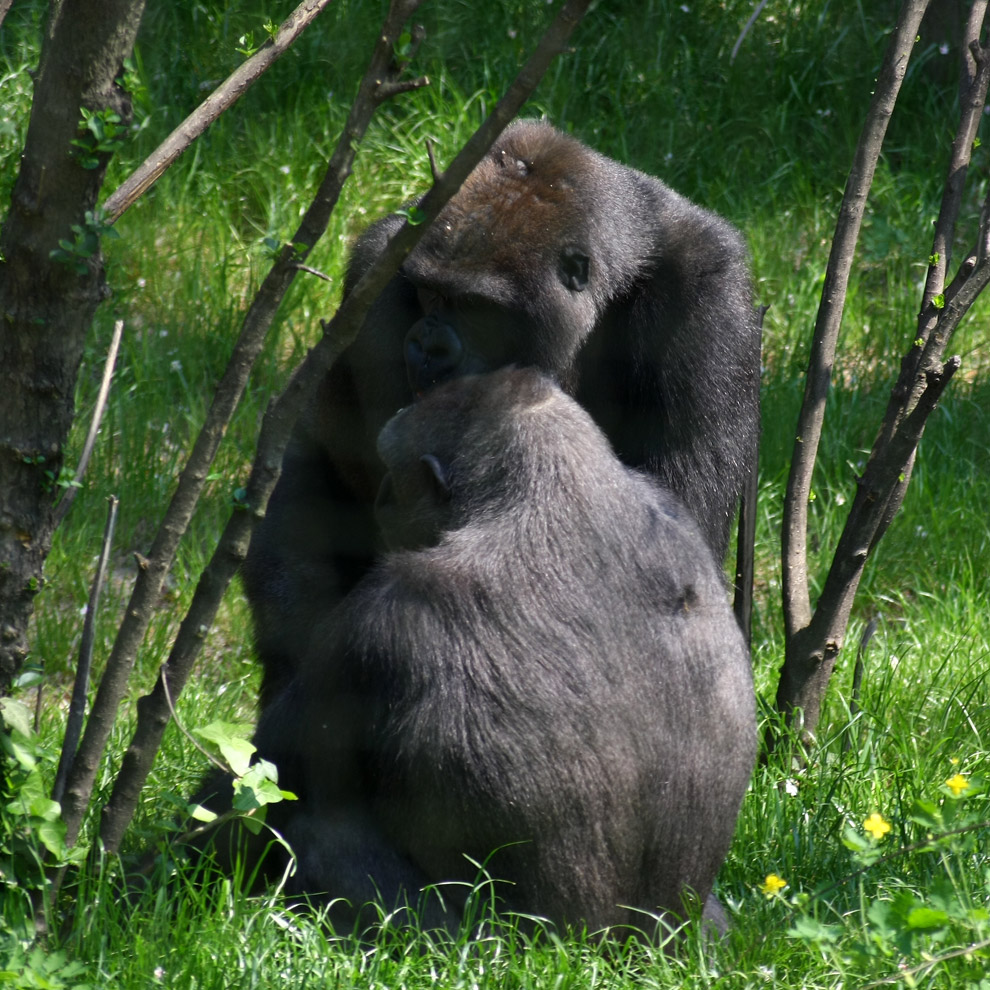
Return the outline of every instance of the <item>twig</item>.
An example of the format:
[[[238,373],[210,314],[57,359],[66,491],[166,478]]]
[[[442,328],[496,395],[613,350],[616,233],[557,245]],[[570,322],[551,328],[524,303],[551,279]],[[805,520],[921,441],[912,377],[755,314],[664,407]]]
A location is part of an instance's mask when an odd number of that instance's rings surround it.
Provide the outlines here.
[[[861,990],[869,990],[878,986],[905,983],[908,987],[915,984],[906,982],[908,977],[915,977],[923,973],[927,973],[942,962],[965,955],[973,953],[990,946],[990,938],[988,938],[933,957],[913,967],[900,968],[896,975],[862,985]]]
[[[761,0],[744,26],[731,51],[730,56],[730,64],[735,60],[737,53],[748,33],[764,8],[767,4],[768,0]]]
[[[332,283],[333,279],[324,273],[308,265],[298,263],[293,266],[296,270],[311,274],[329,283]]]
[[[60,525],[72,504],[89,464],[105,411],[106,407],[124,325],[124,321],[119,319],[115,321],[112,338],[105,363],[103,374],[89,429],[71,485],[64,493],[54,511],[53,530]]]
[[[61,802],[68,776],[75,757],[83,726],[92,662],[96,620],[100,599],[106,576],[118,511],[119,499],[112,494],[108,499],[108,512],[99,559],[88,602],[79,651],[79,656],[60,757],[52,792],[52,801]]]
[[[868,646],[878,627],[878,620],[876,616],[872,616],[867,623],[862,632],[857,652],[852,681],[849,706],[851,719],[857,715],[860,709],[859,702],[862,680],[865,669],[865,657]]]
[[[748,472],[740,501],[737,531],[736,566],[735,570],[733,610],[747,645],[751,645],[755,571],[755,543],[759,488],[759,456],[758,445],[754,445]],[[760,304],[756,309],[761,351],[764,319],[769,306]]]
[[[101,837],[107,849],[116,849],[131,818],[168,721],[165,687],[176,698],[187,680],[205,634],[214,619],[224,590],[245,556],[254,521],[262,516],[279,474],[282,455],[297,417],[334,361],[358,333],[368,309],[432,221],[536,87],[553,58],[560,52],[591,0],[568,0],[511,86],[489,116],[419,203],[426,221],[413,226],[406,222],[391,239],[383,253],[350,291],[333,318],[324,325],[325,334],[293,374],[283,393],[271,404],[262,421],[257,452],[247,486],[248,511],[234,511],[197,586],[193,599],[154,691],[139,702],[138,724],[102,818]],[[369,71],[361,87],[334,158],[344,149],[355,147],[362,118],[365,124],[376,101],[383,57],[390,56],[393,36],[416,5],[394,3]],[[312,243],[303,236],[294,239]]]
[[[814,612],[811,605],[807,551],[808,505],[848,282],[867,197],[883,141],[928,0],[905,0],[884,59],[847,183],[829,259],[812,346],[785,499],[781,554],[786,646],[776,700],[777,708],[790,718],[799,715],[806,732],[814,732],[820,714],[821,704],[842,642],[862,570],[900,480],[908,474],[916,445],[905,444],[917,423],[877,445],[856,494],[822,592]]]
[[[236,102],[250,87],[297,39],[322,10],[329,4],[330,0],[304,0],[279,27],[277,33],[248,58],[188,116],[106,200],[103,207],[107,223],[113,223],[148,190],[174,162],[222,113]]]
[[[865,626],[861,635],[854,667],[850,694],[849,711],[850,717],[841,752],[846,753],[851,747],[852,730],[855,724],[857,716],[860,710],[859,702],[862,681],[865,670],[865,659],[867,648],[878,626],[878,620],[876,616],[872,616]]]
[[[433,144],[430,139],[425,139],[425,146],[429,162],[432,180],[436,183],[441,175],[437,165]]]

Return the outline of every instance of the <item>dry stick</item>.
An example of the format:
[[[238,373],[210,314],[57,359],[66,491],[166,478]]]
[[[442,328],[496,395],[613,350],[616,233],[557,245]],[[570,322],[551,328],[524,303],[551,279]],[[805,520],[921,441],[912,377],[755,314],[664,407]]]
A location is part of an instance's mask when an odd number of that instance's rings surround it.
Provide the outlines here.
[[[854,157],[833,239],[814,335],[786,493],[782,534],[782,569],[785,628],[788,640],[811,621],[807,555],[807,515],[812,476],[824,420],[824,413],[849,278],[868,193],[884,137],[928,0],[906,0],[883,61],[875,91]]]
[[[355,146],[364,130],[350,127],[343,136],[318,193],[292,241],[283,248],[246,314],[238,340],[147,558],[140,558],[136,583],[104,673],[66,789],[63,813],[69,845],[75,843],[109,735],[141,642],[149,624],[167,572],[202,491],[211,464],[278,308],[296,273],[296,268],[325,230],[343,180],[349,172]],[[376,44],[378,79],[385,79],[396,30]],[[406,18],[419,4],[420,0],[394,0],[389,22],[395,18],[396,9]],[[415,87],[420,81],[392,84],[396,90]]]
[[[105,202],[103,207],[107,222],[113,223],[128,209],[221,114],[238,100],[248,89],[295,41],[302,32],[328,4],[331,0],[304,0],[279,27],[274,38],[270,39],[256,52],[248,58],[189,116],[169,135]]]
[[[961,361],[956,356],[943,363],[944,347],[968,310],[990,281],[990,193],[981,216],[977,248],[972,256],[967,257],[949,288],[934,325],[926,328],[926,311],[919,318],[919,332],[929,333],[923,344],[920,367],[911,352],[902,361],[902,371],[892,391],[886,414],[849,512],[814,614],[807,625],[788,636],[785,662],[777,694],[777,708],[789,714],[802,709],[805,729],[812,731],[816,727],[823,697],[843,640],[865,562],[901,500],[926,422]],[[968,97],[961,111],[960,132],[968,133],[974,103],[982,108],[990,76],[986,53],[975,44],[971,47],[976,68]],[[958,197],[952,194],[942,202],[952,222],[958,210]],[[953,156],[948,183],[969,154],[963,149]],[[948,230],[948,241],[952,239],[954,228]],[[957,136],[956,149],[964,144]]]
[[[752,27],[767,4],[768,0],[761,0],[758,4],[744,26],[731,51],[729,60],[730,64],[734,61],[745,38]]]
[[[120,500],[112,494],[108,499],[108,514],[96,573],[90,593],[79,651],[79,655],[64,737],[52,795],[54,801],[61,802],[68,774],[73,761],[82,731],[87,699],[99,602],[105,581]]]
[[[747,645],[751,646],[755,571],[755,541],[758,500],[759,452],[755,444],[740,500],[737,533],[736,563],[734,581],[733,610]],[[764,319],[769,306],[760,304],[756,309],[761,351]]]
[[[111,342],[105,363],[102,379],[89,429],[71,486],[65,492],[54,511],[54,527],[57,528],[62,522],[73,502],[88,467],[106,408],[110,387],[124,327],[124,321],[119,319],[115,323]]]
[[[107,850],[116,850],[133,813],[170,716],[170,698],[177,698],[188,678],[208,628],[212,624],[224,590],[245,556],[254,522],[262,517],[281,468],[282,455],[295,421],[326,372],[359,330],[366,312],[429,225],[533,91],[554,57],[562,50],[591,0],[569,0],[545,33],[535,51],[485,122],[465,145],[445,172],[439,174],[420,204],[423,222],[414,226],[406,222],[391,239],[382,255],[356,284],[329,323],[324,324],[325,334],[294,373],[284,392],[269,406],[261,425],[257,452],[247,487],[246,500],[252,511],[234,511],[195,591],[193,600],[153,691],[138,702],[138,724],[102,818],[101,838]],[[362,85],[351,118],[376,94]]]

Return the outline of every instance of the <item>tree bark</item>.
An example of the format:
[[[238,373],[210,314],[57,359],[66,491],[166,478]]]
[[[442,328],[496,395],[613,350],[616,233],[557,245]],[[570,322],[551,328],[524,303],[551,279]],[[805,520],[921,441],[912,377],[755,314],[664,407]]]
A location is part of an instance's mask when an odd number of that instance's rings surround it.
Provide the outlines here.
[[[97,306],[107,294],[94,210],[111,151],[96,147],[91,156],[83,156],[71,142],[89,133],[80,129],[82,107],[94,114],[112,110],[126,122],[130,113],[130,98],[115,80],[133,47],[145,0],[64,0],[54,3],[44,41],[25,146],[8,214],[0,231],[0,694],[6,693],[28,655],[26,632],[54,531],[53,499],[74,411],[74,391],[84,340]],[[79,249],[56,261],[51,255],[61,240],[77,242]]]

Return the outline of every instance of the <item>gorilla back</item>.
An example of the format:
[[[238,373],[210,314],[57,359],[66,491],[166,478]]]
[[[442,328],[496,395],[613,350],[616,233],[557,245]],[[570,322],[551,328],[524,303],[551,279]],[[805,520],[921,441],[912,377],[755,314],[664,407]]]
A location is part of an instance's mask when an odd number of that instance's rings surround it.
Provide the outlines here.
[[[745,478],[753,466],[758,425],[759,331],[751,303],[744,247],[738,232],[723,220],[680,196],[658,180],[610,160],[543,123],[522,120],[509,127],[436,221],[376,302],[356,340],[328,374],[314,403],[298,426],[266,516],[254,535],[244,573],[264,671],[263,706],[292,675],[316,622],[368,571],[377,551],[372,506],[383,472],[374,447],[380,429],[397,410],[445,379],[514,364],[536,366],[549,374],[590,413],[624,463],[653,473],[687,505],[719,562],[725,555],[732,515]],[[373,225],[357,243],[348,273],[345,293],[374,261],[402,219],[394,214]]]
[[[675,497],[616,459],[602,433],[582,408],[534,369],[507,369],[442,384],[385,426],[378,445],[389,472],[378,508],[392,545],[418,547],[389,553],[317,630],[296,681],[270,706],[258,729],[258,749],[298,760],[300,801],[282,824],[299,857],[294,889],[362,902],[382,897],[388,907],[425,884],[476,879],[476,863],[487,863],[503,907],[577,925],[649,927],[643,912],[683,912],[689,891],[704,903],[727,850],[755,756],[755,715],[749,656],[728,604],[722,577],[697,527]],[[354,921],[338,903],[336,921]],[[457,886],[444,894],[457,907]]]

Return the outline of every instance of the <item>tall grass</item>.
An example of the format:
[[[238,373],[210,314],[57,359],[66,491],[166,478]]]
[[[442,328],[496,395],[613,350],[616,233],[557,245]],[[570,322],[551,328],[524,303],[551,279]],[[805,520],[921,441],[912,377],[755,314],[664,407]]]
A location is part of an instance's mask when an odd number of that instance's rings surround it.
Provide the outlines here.
[[[988,936],[990,840],[914,849],[864,870],[841,836],[877,810],[895,826],[881,846],[888,852],[917,842],[916,801],[951,801],[942,784],[959,767],[975,781],[990,774],[990,585],[990,351],[984,303],[957,335],[964,366],[927,429],[906,503],[867,570],[816,742],[799,765],[774,762],[757,770],[719,886],[735,927],[725,944],[707,946],[693,935],[674,957],[640,946],[604,950],[588,940],[544,938],[528,952],[511,952],[512,933],[442,946],[421,943],[368,950],[327,939],[313,919],[287,913],[276,896],[247,899],[222,882],[198,887],[177,874],[124,902],[114,892],[115,863],[74,891],[77,910],[49,947],[64,946],[85,976],[54,966],[53,985],[148,986],[728,986],[838,987],[863,984]],[[758,302],[767,303],[754,670],[761,701],[771,702],[782,657],[779,557],[781,503],[808,345],[842,186],[896,5],[892,2],[800,4],[771,0],[730,63],[728,55],[754,5],[748,0],[624,1],[597,4],[528,107],[613,156],[652,173],[741,226],[751,247]],[[122,498],[113,582],[98,624],[97,658],[105,658],[133,577],[132,554],[146,549],[250,299],[268,264],[264,239],[289,237],[321,174],[374,37],[382,5],[343,0],[117,224],[122,239],[106,244],[111,298],[90,330],[78,392],[77,451],[91,410],[112,322],[119,315],[128,325],[111,403],[84,490],[56,538],[32,636],[36,659],[45,665],[44,734],[56,744],[108,493]],[[515,72],[553,8],[524,0],[479,4],[437,0],[420,11],[429,34],[415,65],[433,84],[384,108],[371,129],[337,214],[310,262],[334,280],[297,279],[220,453],[204,502],[184,543],[135,673],[134,697],[149,686],[251,459],[259,417],[336,304],[348,243],[368,221],[423,189],[428,180],[425,139],[447,160]],[[811,512],[813,581],[822,579],[900,357],[911,338],[951,134],[956,86],[935,37],[924,36],[909,74],[869,206],[849,301]],[[143,83],[133,139],[113,162],[109,190],[240,60],[238,38],[289,12],[290,0],[149,4],[134,62]],[[178,704],[184,724],[252,716],[255,681],[247,609],[235,586],[209,639],[198,674]],[[0,195],[7,201],[25,128],[44,2],[20,0],[0,29]],[[203,769],[193,745],[172,727],[129,840],[128,854],[151,843]],[[869,912],[905,894],[970,911],[969,926],[888,938]],[[918,976],[925,986],[981,986],[961,954]],[[869,618],[877,618],[859,698],[850,697],[855,641]],[[24,901],[3,892],[1,936],[24,930]],[[108,787],[134,713],[128,704],[98,787]],[[980,177],[966,210],[970,224],[986,189],[987,150],[978,149],[973,170]],[[770,872],[788,881],[781,895],[767,898],[757,887]],[[799,916],[822,924],[829,938],[794,928]],[[986,812],[986,794],[974,789],[965,806]]]

